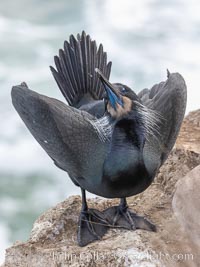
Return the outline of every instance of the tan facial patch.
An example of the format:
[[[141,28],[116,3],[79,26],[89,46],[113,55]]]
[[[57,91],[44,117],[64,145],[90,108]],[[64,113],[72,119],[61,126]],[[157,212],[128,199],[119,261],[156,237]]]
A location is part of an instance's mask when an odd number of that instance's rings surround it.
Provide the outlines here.
[[[132,101],[128,98],[124,96],[123,95],[122,100],[124,104],[124,106],[123,107],[117,103],[116,105],[116,109],[113,108],[110,103],[108,103],[107,108],[108,111],[112,117],[118,119],[124,116],[130,112],[132,108]]]

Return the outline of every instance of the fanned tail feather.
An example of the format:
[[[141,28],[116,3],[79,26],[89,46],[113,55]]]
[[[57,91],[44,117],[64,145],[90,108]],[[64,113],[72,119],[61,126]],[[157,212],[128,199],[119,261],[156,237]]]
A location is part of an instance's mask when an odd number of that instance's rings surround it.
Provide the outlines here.
[[[63,95],[71,106],[77,106],[83,96],[89,93],[95,100],[101,99],[104,92],[103,86],[100,81],[96,72],[95,73],[95,68],[99,68],[108,80],[109,79],[111,68],[112,63],[110,62],[107,63],[107,53],[103,51],[103,47],[101,43],[98,49],[97,48],[96,41],[91,40],[90,36],[83,31],[81,35],[79,34],[77,35],[77,39],[72,35],[70,36],[69,41],[64,41],[64,49],[59,49],[59,56],[55,56],[54,58],[56,69],[50,66],[52,73]]]

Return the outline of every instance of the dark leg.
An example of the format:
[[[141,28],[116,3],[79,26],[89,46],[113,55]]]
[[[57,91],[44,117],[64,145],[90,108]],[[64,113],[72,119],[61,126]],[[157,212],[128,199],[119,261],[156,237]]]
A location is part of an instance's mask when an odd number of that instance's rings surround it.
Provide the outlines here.
[[[135,213],[131,212],[127,205],[126,198],[121,198],[121,200],[119,206],[115,206],[107,209],[104,212],[110,224],[114,227],[119,227],[131,230],[142,229],[150,231],[156,231],[156,226],[154,225],[149,221],[143,217],[139,216]]]
[[[96,240],[101,239],[102,236],[107,232],[108,228],[108,222],[105,217],[103,213],[97,210],[93,209],[88,209],[87,203],[86,200],[85,190],[81,188],[82,194],[82,207],[81,212],[79,217],[78,230],[78,243],[80,246],[84,246]]]

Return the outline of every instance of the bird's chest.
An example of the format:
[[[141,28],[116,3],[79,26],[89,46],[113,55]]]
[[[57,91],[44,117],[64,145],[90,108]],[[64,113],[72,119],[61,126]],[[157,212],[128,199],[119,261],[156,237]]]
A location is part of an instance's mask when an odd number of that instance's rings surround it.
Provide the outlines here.
[[[112,196],[113,197],[126,197],[130,196],[135,195],[143,191],[151,184],[152,180],[152,178],[147,171],[144,165],[142,164],[138,164],[131,168],[127,169],[116,173],[115,176],[104,176],[102,180],[102,182],[105,186],[107,189],[107,194]]]

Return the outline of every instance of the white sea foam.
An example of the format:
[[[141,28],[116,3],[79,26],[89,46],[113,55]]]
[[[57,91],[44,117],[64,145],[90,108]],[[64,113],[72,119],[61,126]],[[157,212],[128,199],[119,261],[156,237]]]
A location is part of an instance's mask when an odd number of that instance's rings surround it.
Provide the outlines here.
[[[37,40],[44,39],[42,40],[49,39],[55,39],[61,36],[61,31],[56,26],[52,25],[41,25],[32,23],[27,21],[28,20],[19,19],[7,18],[1,15],[0,18],[0,34],[1,38],[3,36],[4,38],[4,34],[15,34],[12,37],[18,36],[18,40],[17,38],[15,42],[20,41],[20,38],[24,38],[27,39],[23,41]]]

